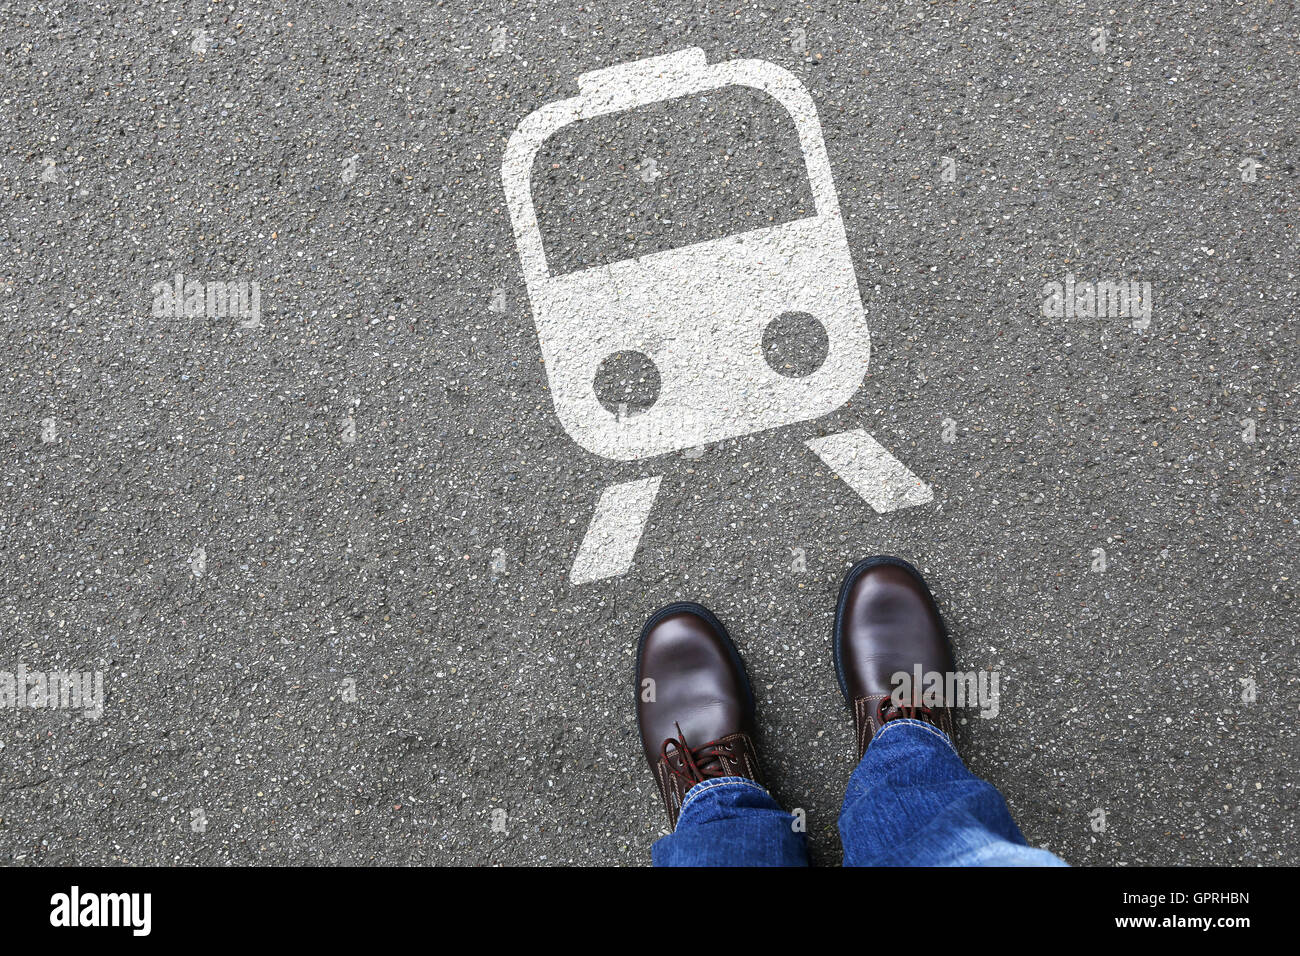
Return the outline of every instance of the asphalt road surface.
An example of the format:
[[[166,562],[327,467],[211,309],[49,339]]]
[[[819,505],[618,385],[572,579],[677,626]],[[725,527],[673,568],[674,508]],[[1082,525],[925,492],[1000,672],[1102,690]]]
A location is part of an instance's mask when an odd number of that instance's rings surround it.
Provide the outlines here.
[[[840,861],[836,816],[852,763],[852,728],[831,668],[829,634],[837,582],[858,557],[894,552],[924,570],[948,619],[960,667],[999,674],[998,711],[963,710],[957,745],[974,770],[1000,787],[1028,840],[1078,865],[1295,863],[1297,856],[1297,457],[1297,146],[1300,58],[1295,10],[1285,3],[921,3],[484,5],[394,3],[105,6],[0,2],[0,622],[0,671],[99,673],[103,710],[18,702],[0,711],[0,862],[28,864],[643,864],[667,823],[639,748],[632,703],[635,638],[647,614],[677,598],[705,602],[730,626],[756,687],[764,768],[777,799],[804,810],[815,862]],[[822,416],[631,461],[592,453],[559,420],[548,372],[585,359],[584,324],[544,359],[501,177],[508,137],[537,108],[578,95],[578,74],[696,47],[713,63],[762,59],[796,76],[814,102],[871,340],[870,367],[848,400]],[[818,215],[790,116],[746,87],[570,125],[544,145],[531,182],[548,259],[564,275]],[[930,502],[879,513],[804,442],[862,428],[933,492]],[[662,477],[631,562],[578,584],[570,574],[606,488]],[[671,378],[635,363],[605,368],[596,389],[612,422],[646,414]],[[1053,314],[1051,289],[1124,282],[1131,314]],[[793,381],[826,357],[816,327],[771,347]],[[642,296],[669,314],[708,283],[677,270]],[[645,353],[662,349],[714,319],[683,314],[645,333]],[[824,274],[792,257],[780,283],[815,293]],[[740,271],[719,288],[741,309],[753,275]],[[587,295],[571,315],[611,315]],[[735,369],[761,347],[739,335]],[[741,414],[704,401],[699,416]]]

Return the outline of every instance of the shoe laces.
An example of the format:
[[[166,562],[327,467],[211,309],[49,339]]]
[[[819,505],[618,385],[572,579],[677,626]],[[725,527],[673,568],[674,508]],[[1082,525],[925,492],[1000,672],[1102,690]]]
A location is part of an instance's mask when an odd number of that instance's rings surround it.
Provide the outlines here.
[[[722,753],[734,759],[734,744],[711,741],[694,748],[687,743],[679,723],[675,723],[678,737],[665,740],[661,747],[661,756],[673,774],[692,784],[711,778],[727,776],[728,772],[723,763]],[[676,768],[671,758],[676,754],[682,765],[681,769]]]
[[[920,720],[937,726],[937,716],[934,709],[915,700],[909,703],[895,704],[891,697],[886,697],[878,702],[876,709],[876,719],[882,726],[890,721],[904,718]]]

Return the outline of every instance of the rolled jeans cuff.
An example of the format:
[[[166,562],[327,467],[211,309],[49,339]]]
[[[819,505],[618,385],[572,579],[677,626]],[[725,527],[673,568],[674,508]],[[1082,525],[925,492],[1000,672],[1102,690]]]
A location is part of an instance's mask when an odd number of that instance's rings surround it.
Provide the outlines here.
[[[735,776],[722,777],[706,779],[692,786],[684,796],[679,813],[679,825],[696,799],[708,791],[723,787],[739,787],[752,789],[764,794],[770,795],[766,789],[750,778]]]

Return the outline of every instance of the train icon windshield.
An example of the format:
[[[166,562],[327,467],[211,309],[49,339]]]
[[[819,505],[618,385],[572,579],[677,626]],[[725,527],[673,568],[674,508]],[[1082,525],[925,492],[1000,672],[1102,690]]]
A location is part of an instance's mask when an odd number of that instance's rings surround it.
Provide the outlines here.
[[[560,275],[778,225],[815,215],[813,197],[793,120],[773,97],[754,88],[732,86],[580,121],[560,129],[541,146],[532,167],[533,197],[549,273]]]

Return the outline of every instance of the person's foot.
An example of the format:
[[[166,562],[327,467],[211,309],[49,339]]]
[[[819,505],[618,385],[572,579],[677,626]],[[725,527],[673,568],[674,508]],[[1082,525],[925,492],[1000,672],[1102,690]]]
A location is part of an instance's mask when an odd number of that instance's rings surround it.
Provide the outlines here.
[[[737,652],[722,624],[704,606],[683,602],[667,606],[650,617],[640,635],[636,672],[637,715],[643,749],[665,804],[671,826],[675,829],[684,796],[695,784],[715,777],[742,776],[761,783],[754,739],[754,704],[750,685]]]
[[[913,687],[913,695],[899,706],[891,696],[898,685],[891,677],[901,671],[914,678],[918,665],[922,674],[939,673],[945,680],[955,667],[945,628],[929,588],[918,571],[902,559],[880,555],[859,562],[848,573],[840,590],[833,635],[834,657],[841,690],[853,712],[857,742],[857,755],[860,760],[875,733],[889,721],[904,717],[924,720],[952,736],[952,714],[949,706],[927,706],[921,696],[923,687]]]

